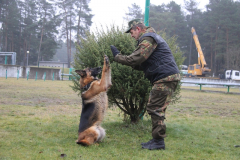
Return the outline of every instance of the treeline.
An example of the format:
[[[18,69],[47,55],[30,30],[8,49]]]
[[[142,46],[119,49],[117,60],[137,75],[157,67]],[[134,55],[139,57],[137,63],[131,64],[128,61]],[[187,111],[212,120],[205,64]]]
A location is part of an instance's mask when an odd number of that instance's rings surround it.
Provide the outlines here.
[[[80,44],[79,39],[77,35],[84,37],[86,32],[92,24],[92,17],[91,10],[88,5],[91,0],[0,0],[0,27],[0,48],[2,52],[17,52],[17,64],[26,65],[27,50],[29,53],[29,63],[37,65],[38,61],[43,60],[51,60],[60,44],[63,39],[67,46],[67,54],[69,66],[71,61],[72,47],[75,43]],[[150,5],[149,25],[154,27],[157,31],[164,30],[169,37],[177,35],[179,47],[184,53],[186,59],[184,63],[186,65],[197,63],[198,57],[195,45],[192,36],[191,27],[195,27],[208,66],[215,75],[223,73],[225,69],[235,69],[240,70],[240,2],[231,0],[209,0],[209,4],[207,4],[204,11],[198,8],[197,0],[185,0],[185,5],[182,7],[173,1],[167,4],[157,5]],[[132,4],[124,19],[129,20],[136,18],[143,18],[144,13],[137,4]]]
[[[235,69],[240,70],[240,2],[231,0],[209,0],[209,4],[207,4],[204,11],[200,10],[198,7],[198,2],[195,0],[185,0],[185,5],[182,7],[173,1],[167,4],[163,4],[158,6],[152,5],[150,7],[149,24],[158,31],[165,30],[168,36],[177,36],[178,40],[179,46],[184,53],[186,59],[184,63],[187,65],[197,63],[198,56],[193,38],[192,39],[191,27],[194,27],[196,31],[208,66],[216,76],[220,73],[223,73],[225,69]],[[129,13],[127,13],[125,19],[141,18],[144,16],[139,14],[140,7],[134,3],[129,9]]]
[[[92,17],[91,10],[88,6],[90,0],[0,0],[0,23],[2,24],[0,30],[0,44],[1,52],[17,52],[17,64],[22,65],[26,65],[27,51],[29,51],[29,64],[36,64],[42,60],[51,60],[56,52],[56,50],[61,39],[66,40],[67,48],[68,62],[70,67],[72,50],[71,49],[74,44],[73,40],[77,35],[84,36],[85,30],[88,30],[92,23]]]

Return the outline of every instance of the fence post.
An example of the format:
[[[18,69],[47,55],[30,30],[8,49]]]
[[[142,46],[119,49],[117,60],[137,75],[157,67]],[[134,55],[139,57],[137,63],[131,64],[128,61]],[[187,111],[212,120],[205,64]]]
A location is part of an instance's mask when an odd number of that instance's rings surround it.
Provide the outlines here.
[[[6,80],[7,78],[7,69],[6,71]]]
[[[19,70],[17,70],[17,81],[19,78]]]
[[[227,88],[228,86],[228,94],[229,92],[230,86],[228,84]]]
[[[27,81],[29,77],[29,72],[28,70],[27,77]]]
[[[36,73],[35,82],[37,79],[37,71]]]
[[[54,74],[53,72],[52,81],[54,81]]]
[[[46,78],[46,72],[44,72],[44,82]]]
[[[69,74],[71,74],[72,72],[72,68],[69,68]],[[71,80],[71,76],[69,75],[69,80]]]
[[[62,75],[62,82],[63,80],[64,68],[64,64],[63,62],[63,66]]]
[[[7,65],[7,55],[5,55],[5,65]]]

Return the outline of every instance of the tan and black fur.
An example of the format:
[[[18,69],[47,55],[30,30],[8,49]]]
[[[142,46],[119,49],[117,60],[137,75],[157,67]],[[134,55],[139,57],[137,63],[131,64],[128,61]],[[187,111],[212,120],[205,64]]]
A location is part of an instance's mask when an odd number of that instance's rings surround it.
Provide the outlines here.
[[[101,141],[105,136],[105,131],[100,125],[103,120],[105,112],[108,107],[108,102],[107,91],[111,86],[112,85],[111,80],[111,72],[109,60],[107,56],[105,54],[104,59],[104,66],[103,66],[101,79],[98,79],[97,76],[101,71],[101,67],[93,68],[87,68],[83,70],[76,70],[75,72],[79,74],[80,76],[80,81],[79,81],[81,89],[83,90],[81,95],[82,99],[83,106],[80,120],[79,129],[79,133],[78,138],[76,142],[77,144],[88,145]]]

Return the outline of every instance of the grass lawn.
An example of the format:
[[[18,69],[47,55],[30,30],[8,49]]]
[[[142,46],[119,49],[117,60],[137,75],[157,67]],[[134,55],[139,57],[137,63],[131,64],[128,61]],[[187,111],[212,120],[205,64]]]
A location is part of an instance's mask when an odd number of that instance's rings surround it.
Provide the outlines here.
[[[135,125],[123,121],[123,113],[117,108],[109,108],[102,126],[106,129],[107,135],[103,142],[87,147],[75,144],[81,110],[81,99],[77,95],[69,86],[73,83],[69,81],[31,80],[11,78],[0,78],[0,160],[35,160],[44,159],[48,160],[57,159],[70,159],[97,160],[101,159],[118,160],[162,159],[166,160],[197,159],[201,160],[205,159],[228,160],[236,160],[240,159],[240,147],[235,147],[235,145],[240,145],[240,95],[234,94],[215,93],[184,89],[181,93],[181,102],[168,107],[165,121],[167,126],[166,150],[156,150],[152,151],[141,149],[141,142],[145,142],[151,139],[151,124],[150,117],[145,115],[142,121]],[[239,93],[239,89],[230,89],[232,90]]]

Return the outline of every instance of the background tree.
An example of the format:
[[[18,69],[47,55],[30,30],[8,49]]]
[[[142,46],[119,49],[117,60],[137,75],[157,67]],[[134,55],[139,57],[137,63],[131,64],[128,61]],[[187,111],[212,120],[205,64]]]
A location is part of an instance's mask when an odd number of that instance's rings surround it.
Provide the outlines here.
[[[27,55],[27,51],[30,51],[30,55],[33,56],[34,56],[34,52],[36,55],[36,50],[38,45],[38,41],[36,37],[37,29],[38,29],[37,18],[37,1],[33,0],[25,0],[25,3],[24,1],[23,6],[21,12],[22,19],[21,26],[22,26],[21,31],[21,43],[22,41],[21,48],[21,53],[23,58],[22,62],[23,61],[24,66],[26,65]]]
[[[75,43],[82,45],[79,36],[85,37],[85,31],[89,31],[92,21],[91,9],[88,4],[91,0],[0,0],[0,21],[2,25],[0,32],[0,45],[1,51],[12,52],[17,52],[17,65],[26,65],[27,51],[30,51],[28,60],[30,65],[37,65],[37,61],[42,60],[52,60],[57,51],[57,48],[60,46],[58,42],[62,40],[67,49],[65,53],[67,58],[65,61],[71,62],[72,57],[75,51]],[[197,63],[198,55],[192,36],[191,27],[195,28],[207,63],[215,76],[223,73],[225,69],[233,69],[233,61],[232,57],[237,57],[236,49],[240,42],[240,2],[231,0],[210,0],[204,11],[199,9],[197,0],[185,0],[184,8],[172,1],[166,4],[157,5],[150,5],[150,11],[149,22],[150,26],[154,27],[156,31],[164,30],[167,37],[176,36],[178,46],[184,54],[186,58],[183,64],[187,65]],[[135,3],[130,6],[124,18],[130,20],[137,18],[143,19],[142,9]],[[0,61],[5,62],[2,57]]]
[[[64,36],[65,39],[66,37],[67,47],[67,54],[68,68],[70,68],[71,58],[71,48],[72,32],[73,20],[75,17],[75,13],[73,11],[73,4],[74,0],[60,0],[56,2],[56,3],[60,10],[60,14],[62,18],[62,35],[60,36]]]
[[[198,36],[199,41],[205,57],[207,64],[209,64],[209,62],[207,58],[206,59],[205,47],[203,38],[204,30],[203,25],[204,27],[203,20],[203,14],[199,8],[198,10],[198,5],[199,3],[195,0],[184,0],[184,8],[185,8],[187,12],[185,16],[186,17],[187,29],[186,36],[187,34],[186,40],[187,48],[188,56],[186,57],[188,62],[187,64],[190,65],[198,63],[198,53],[196,49],[196,45],[193,39],[193,36],[191,32],[191,28],[194,27]]]
[[[239,23],[237,22],[239,19],[239,2],[235,2],[231,0],[220,0],[222,1],[214,0],[210,0],[208,5],[207,6],[206,16],[207,15],[206,21],[208,22],[205,28],[208,35],[211,35],[211,42],[207,43],[212,46],[207,48],[211,48],[211,57],[213,60],[213,72],[216,74],[224,72],[225,69],[232,69],[230,65],[230,61],[232,61],[230,58],[229,48],[234,48],[238,44],[240,39],[239,34],[235,34],[239,31]],[[231,52],[234,53],[236,52]]]
[[[57,26],[59,26],[61,21],[60,20],[58,16],[56,15],[55,10],[53,5],[45,0],[40,0],[38,3],[38,14],[39,18],[38,25],[38,30],[39,45],[37,53],[38,53],[38,58],[37,62],[39,62],[41,60],[50,60],[56,52],[56,50],[58,46],[56,35],[58,34]]]
[[[238,46],[233,47],[229,48],[228,52],[229,60],[229,68],[230,68],[234,70],[240,70],[240,47]]]
[[[113,26],[106,31],[102,29],[93,34],[89,33],[85,39],[81,38],[81,44],[78,48],[78,51],[75,57],[75,63],[74,68],[78,69],[82,69],[88,67],[94,67],[103,65],[103,56],[106,54],[110,59],[112,71],[112,79],[113,85],[108,92],[109,99],[110,103],[118,106],[125,114],[129,115],[131,122],[138,122],[140,115],[146,112],[146,106],[148,99],[149,93],[151,89],[151,85],[149,81],[144,78],[144,73],[140,71],[137,71],[128,66],[122,65],[113,61],[112,53],[110,49],[110,45],[114,45],[120,50],[122,54],[127,55],[131,54],[135,48],[136,42],[129,34],[124,34],[124,29],[120,29]],[[179,48],[176,44],[176,38],[174,37],[166,39],[166,34],[163,32],[160,34],[165,38],[171,49],[178,65],[182,64],[183,60],[182,53]],[[79,81],[79,77],[76,76],[73,80],[75,86],[72,86],[73,90],[80,94]],[[176,101],[179,97],[179,93],[178,91],[172,101]]]
[[[185,49],[187,49],[186,45],[188,41],[190,33],[186,34],[188,32],[187,28],[187,24],[183,13],[181,9],[181,6],[177,4],[173,1],[170,2],[170,3],[157,6],[153,5],[150,6],[150,13],[149,20],[150,26],[151,26],[157,31],[165,30],[167,36],[169,37],[176,36],[177,38],[178,44],[181,49],[184,53],[189,52]]]
[[[126,17],[123,18],[128,21],[135,19],[143,19],[144,17],[144,15],[141,8],[140,7],[140,6],[135,3],[133,3],[131,7],[128,7],[128,13],[125,13]]]
[[[37,64],[39,51],[41,48],[41,60],[51,60],[56,51],[55,51],[58,45],[56,36],[58,33],[56,28],[59,26],[59,21],[53,9],[53,5],[45,0],[39,0],[41,1],[33,0],[14,0],[10,1],[4,0],[0,4],[0,21],[3,22],[2,35],[1,33],[0,41],[1,51],[12,52],[17,52],[17,64],[22,65],[26,65],[27,51],[30,51],[29,58],[29,64]]]
[[[233,61],[230,57],[229,48],[236,48],[236,46],[239,42],[240,38],[239,25],[238,21],[240,20],[239,16],[240,12],[239,1],[225,0],[210,0],[208,5],[206,7],[206,11],[201,11],[198,7],[198,2],[195,0],[185,0],[184,10],[178,5],[173,2],[166,4],[158,5],[160,6],[152,5],[150,7],[150,15],[149,20],[150,26],[153,26],[157,31],[164,30],[169,37],[174,35],[178,37],[177,41],[179,46],[184,53],[186,59],[184,62],[185,65],[191,65],[197,63],[198,55],[191,31],[191,27],[195,27],[207,64],[212,70],[213,75],[217,76],[219,73],[223,73],[225,68],[231,69],[230,61]]]
[[[79,36],[84,37],[86,36],[84,32],[89,30],[91,25],[92,25],[92,20],[93,14],[91,14],[91,10],[88,5],[90,2],[90,0],[76,0],[75,3],[76,9],[75,9],[77,17],[77,23],[75,29],[77,33],[75,37],[77,40],[77,44],[80,45]]]
[[[5,0],[2,0],[0,4],[0,22],[2,22],[2,27],[0,31],[0,50],[6,52],[12,52],[16,51],[19,46],[19,34],[20,16],[19,17],[20,10],[18,9],[18,5],[16,0],[9,1]]]
[[[91,14],[91,10],[88,6],[89,1],[91,0],[79,0],[81,1],[75,0],[57,0],[56,3],[60,10],[60,14],[62,18],[62,37],[66,38],[67,49],[68,65],[69,69],[70,67],[71,60],[72,54],[72,47],[70,47],[74,44],[73,41],[74,37],[83,36],[84,36],[83,31],[88,30],[92,23],[91,18],[92,20],[93,15]],[[75,30],[77,34],[76,36],[73,35]],[[79,40],[77,40],[78,45],[79,44]]]

